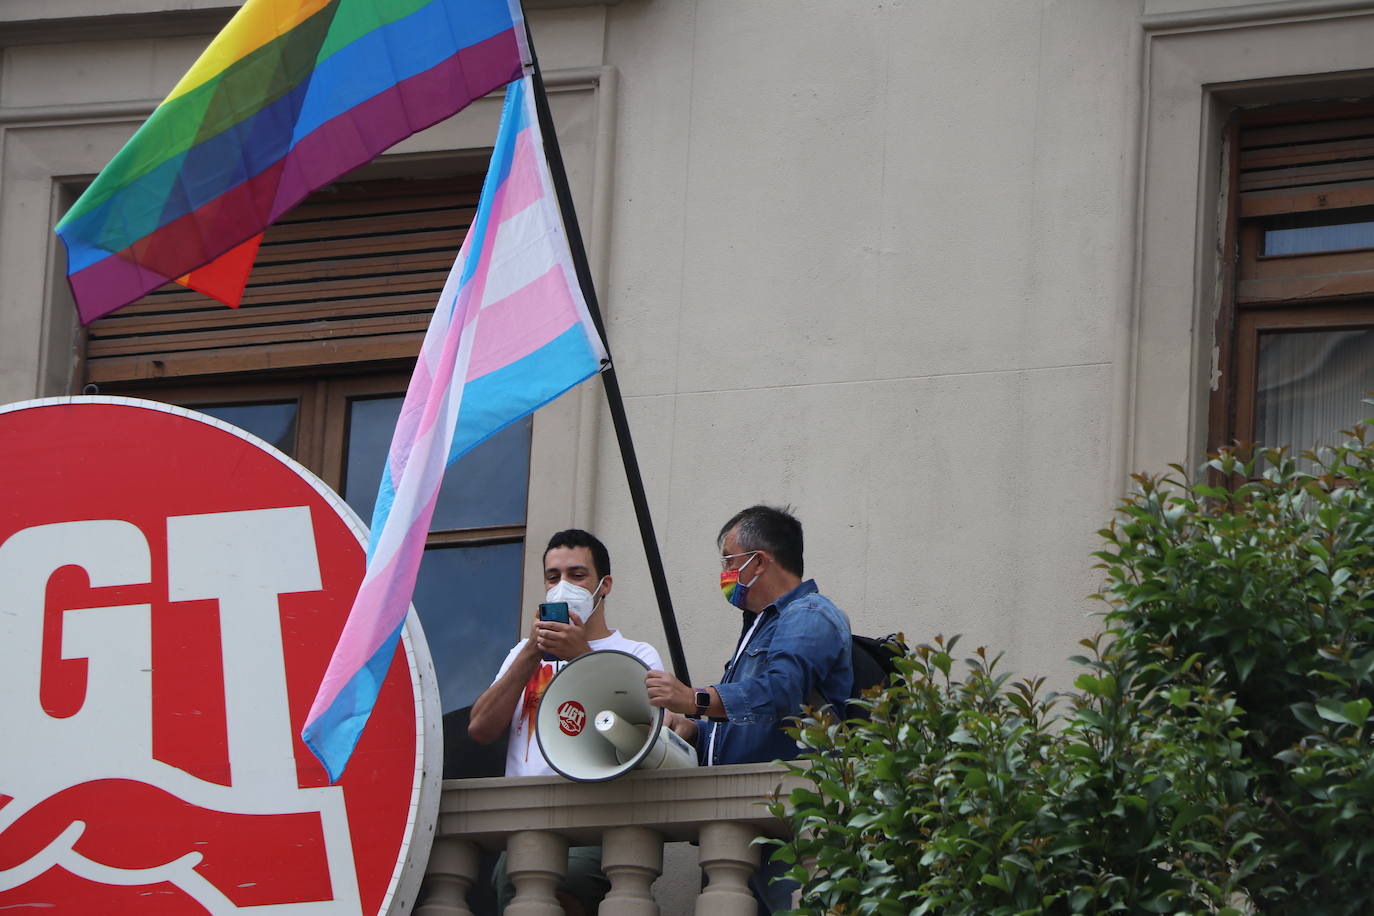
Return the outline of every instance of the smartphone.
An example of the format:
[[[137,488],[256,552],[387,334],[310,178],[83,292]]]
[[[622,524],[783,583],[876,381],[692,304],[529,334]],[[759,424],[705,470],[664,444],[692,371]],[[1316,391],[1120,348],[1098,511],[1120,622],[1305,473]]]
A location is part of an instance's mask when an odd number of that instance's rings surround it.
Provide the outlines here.
[[[567,624],[569,621],[569,608],[567,602],[553,602],[549,603],[542,603],[538,606],[540,619]]]
[[[567,602],[551,602],[538,604],[539,619],[568,624],[569,620],[569,608]],[[543,657],[545,661],[559,661],[558,656],[546,652]]]

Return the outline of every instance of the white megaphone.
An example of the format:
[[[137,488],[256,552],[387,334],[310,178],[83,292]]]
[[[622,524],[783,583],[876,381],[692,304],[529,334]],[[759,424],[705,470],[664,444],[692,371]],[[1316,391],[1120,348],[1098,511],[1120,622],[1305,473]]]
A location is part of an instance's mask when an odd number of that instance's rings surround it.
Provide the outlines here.
[[[695,749],[663,723],[664,710],[650,705],[643,679],[649,667],[637,657],[617,650],[589,652],[568,663],[549,683],[539,703],[535,731],[541,752],[554,770],[571,780],[589,782],[611,780],[636,767],[648,769],[697,766]]]

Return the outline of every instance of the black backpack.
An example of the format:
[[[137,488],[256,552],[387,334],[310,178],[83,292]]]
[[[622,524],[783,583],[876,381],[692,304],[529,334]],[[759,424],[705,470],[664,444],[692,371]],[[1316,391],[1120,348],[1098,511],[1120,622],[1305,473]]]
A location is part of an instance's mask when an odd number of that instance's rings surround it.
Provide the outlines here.
[[[876,686],[886,686],[890,676],[897,671],[895,660],[908,650],[899,633],[878,638],[852,634],[851,654],[854,679],[850,699],[859,698],[865,689]],[[860,705],[850,702],[847,708],[847,717],[866,719],[869,711]]]

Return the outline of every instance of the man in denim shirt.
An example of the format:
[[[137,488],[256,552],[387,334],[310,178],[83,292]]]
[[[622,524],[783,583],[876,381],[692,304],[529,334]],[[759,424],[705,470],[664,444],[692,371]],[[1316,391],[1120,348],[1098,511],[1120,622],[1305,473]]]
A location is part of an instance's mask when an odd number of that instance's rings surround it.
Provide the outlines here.
[[[789,717],[800,715],[803,704],[832,706],[842,714],[852,686],[851,633],[847,616],[819,592],[814,580],[803,580],[803,540],[801,523],[787,511],[760,505],[740,511],[724,525],[718,537],[722,567],[721,584],[726,600],[743,612],[741,635],[720,683],[694,689],[664,671],[650,671],[645,678],[651,704],[669,709],[668,724],[695,744],[703,766],[791,759],[798,755],[797,745],[783,730]],[[792,882],[766,883],[771,874],[783,871],[766,865],[752,883],[764,911],[788,907]]]

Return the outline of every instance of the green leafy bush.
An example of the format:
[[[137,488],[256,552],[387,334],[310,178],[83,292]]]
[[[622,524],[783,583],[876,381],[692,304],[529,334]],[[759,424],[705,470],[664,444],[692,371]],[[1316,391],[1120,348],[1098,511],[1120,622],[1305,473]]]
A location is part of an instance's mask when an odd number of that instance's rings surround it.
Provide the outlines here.
[[[1177,679],[1182,688],[1213,674],[1243,712],[1239,742],[1247,785],[1246,801],[1264,861],[1244,884],[1259,913],[1367,914],[1374,911],[1374,884],[1363,871],[1374,848],[1374,756],[1368,719],[1374,690],[1374,453],[1358,427],[1349,445],[1306,456],[1307,472],[1282,451],[1268,451],[1250,463],[1229,452],[1209,461],[1210,480],[1183,486],[1141,478],[1139,495],[1123,506],[1123,519],[1103,533],[1108,545],[1101,555],[1109,578],[1110,620],[1119,630],[1119,640],[1137,654],[1187,654],[1201,661]]]
[[[804,784],[773,803],[773,813],[790,819],[795,836],[776,851],[802,885],[801,912],[847,914],[1199,913],[1354,914],[1373,913],[1374,761],[1370,716],[1374,685],[1374,452],[1358,428],[1350,445],[1306,456],[1302,466],[1280,451],[1265,452],[1253,462],[1222,452],[1193,480],[1178,468],[1164,478],[1142,476],[1103,535],[1105,632],[1085,642],[1074,692],[1047,695],[1040,680],[1012,680],[983,649],[956,663],[956,639],[938,639],[907,652],[887,688],[864,699],[871,717],[841,724],[808,716],[793,731],[807,752],[789,768]]]

